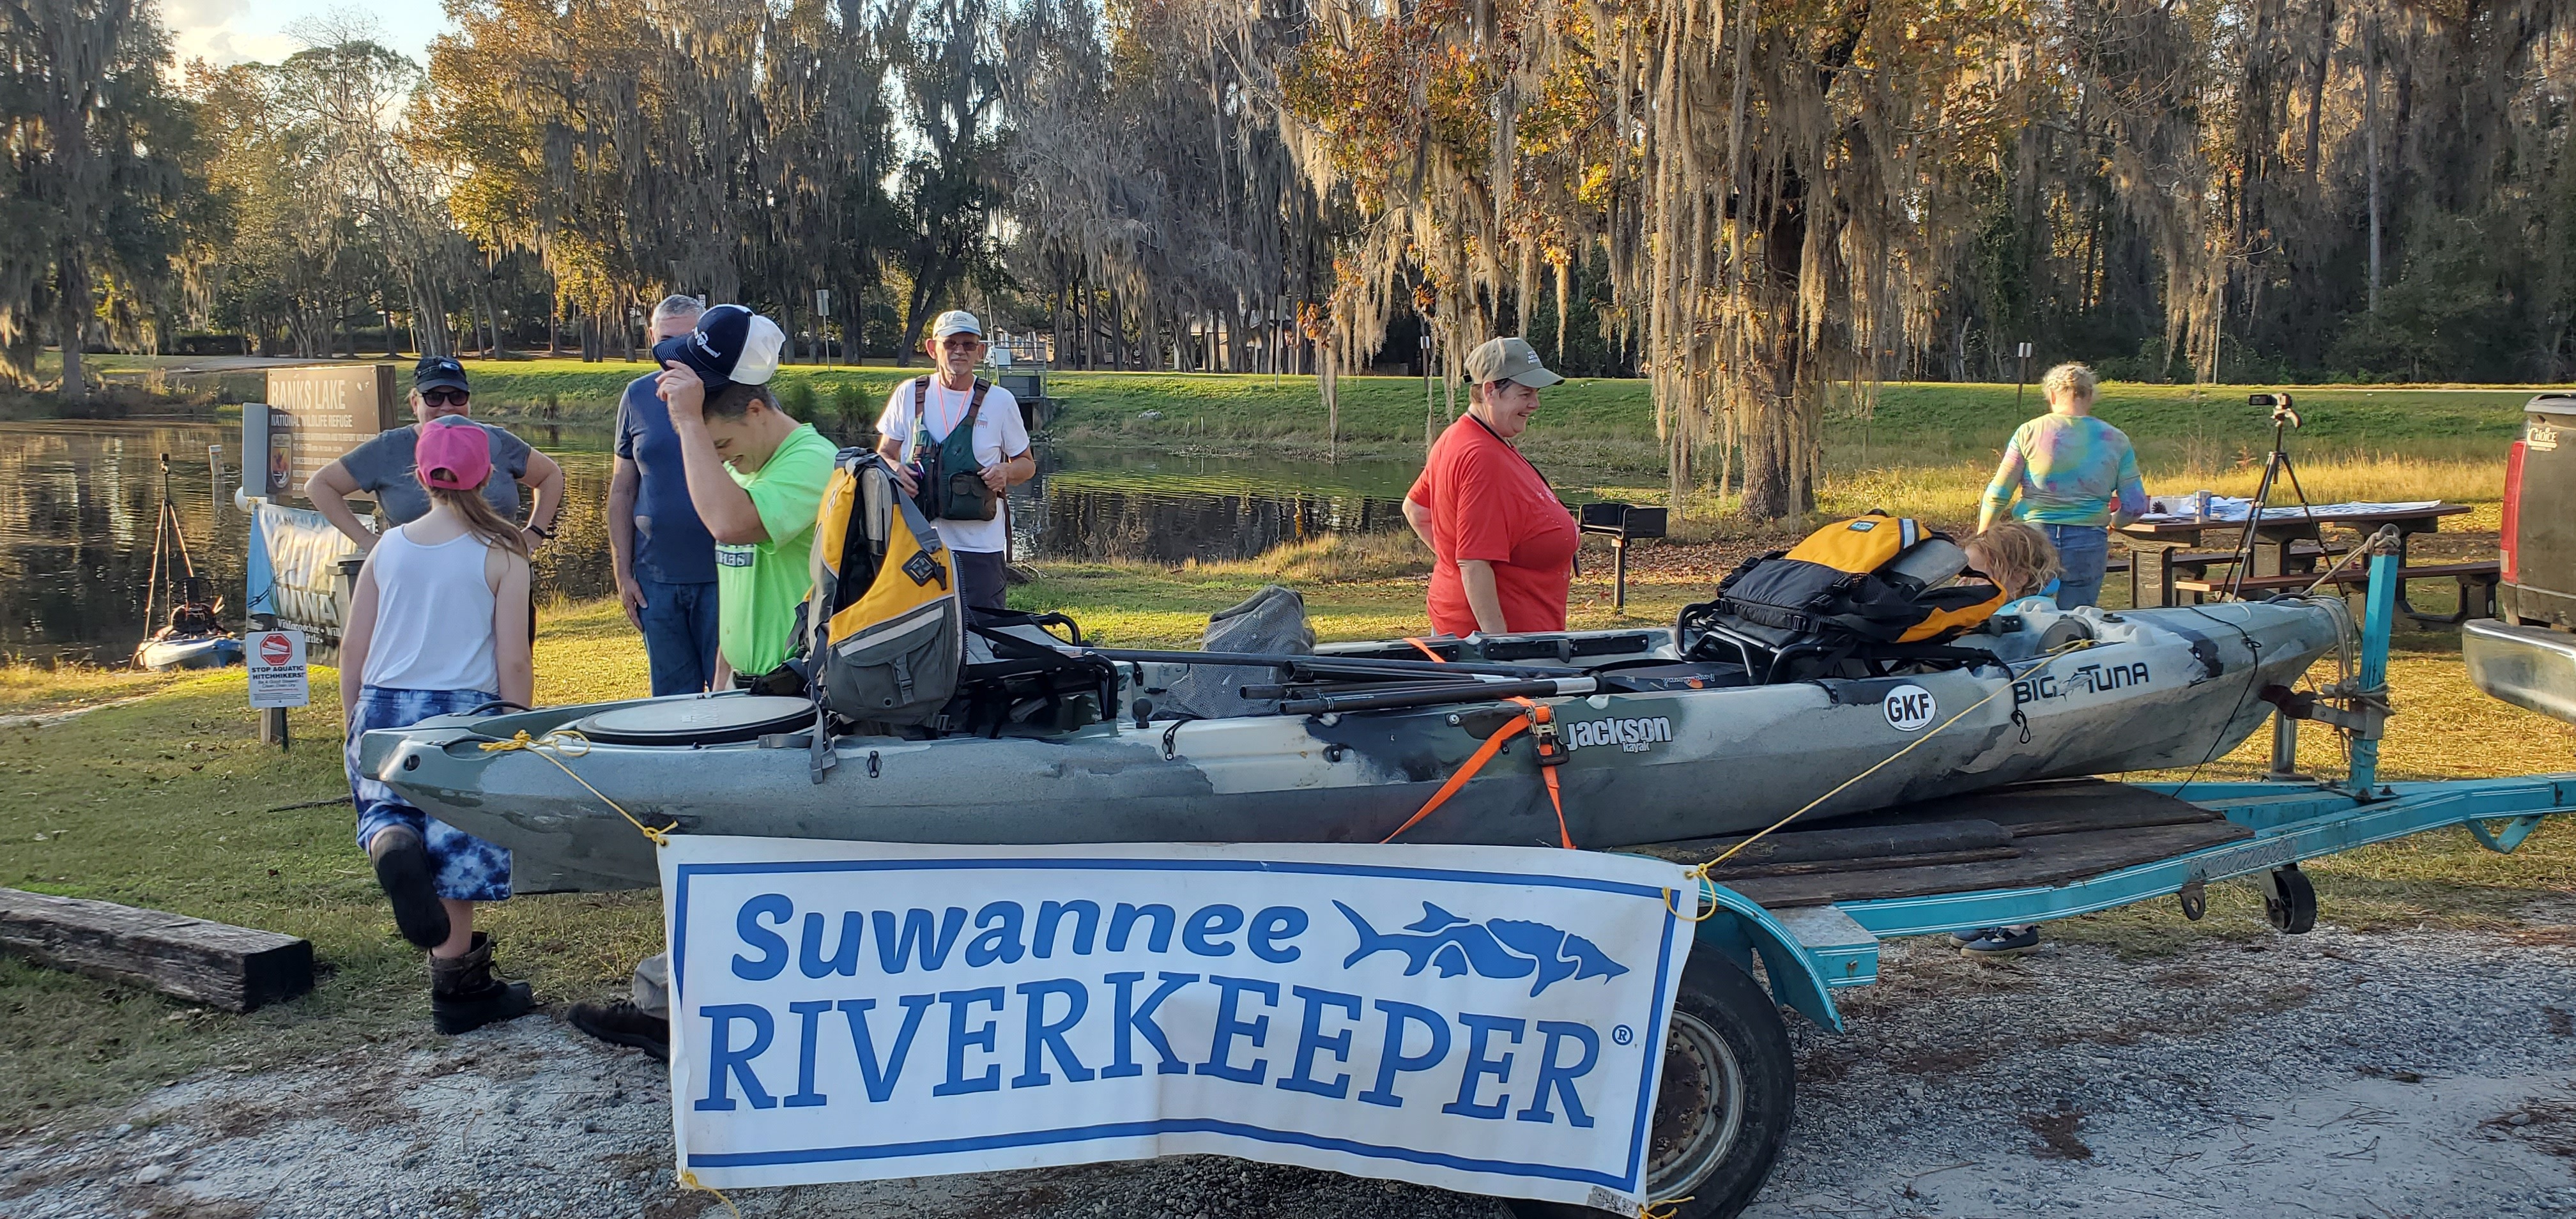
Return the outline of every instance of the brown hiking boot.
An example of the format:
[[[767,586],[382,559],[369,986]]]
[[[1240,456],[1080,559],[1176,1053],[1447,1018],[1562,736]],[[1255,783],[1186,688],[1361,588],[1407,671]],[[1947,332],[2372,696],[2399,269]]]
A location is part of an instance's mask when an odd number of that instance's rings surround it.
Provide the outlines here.
[[[492,942],[488,933],[474,932],[470,951],[456,958],[429,958],[434,1026],[443,1034],[461,1034],[494,1022],[511,1020],[535,1009],[531,986],[525,982],[496,980],[492,974]]]

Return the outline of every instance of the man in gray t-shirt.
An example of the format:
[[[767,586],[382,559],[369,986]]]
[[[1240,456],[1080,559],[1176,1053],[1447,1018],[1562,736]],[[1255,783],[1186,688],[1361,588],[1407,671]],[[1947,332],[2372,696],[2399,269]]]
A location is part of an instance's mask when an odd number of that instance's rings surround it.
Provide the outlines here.
[[[318,471],[306,484],[305,495],[334,526],[364,549],[372,549],[377,537],[345,502],[352,495],[371,497],[393,525],[405,524],[425,514],[431,505],[414,469],[419,424],[438,418],[468,415],[471,394],[461,364],[449,357],[424,357],[416,367],[409,402],[418,423],[379,434]],[[526,528],[532,547],[552,538],[563,487],[562,470],[553,460],[505,430],[477,422],[490,436],[494,475],[483,488],[484,498],[507,519],[521,519],[521,485],[534,489],[537,501]]]

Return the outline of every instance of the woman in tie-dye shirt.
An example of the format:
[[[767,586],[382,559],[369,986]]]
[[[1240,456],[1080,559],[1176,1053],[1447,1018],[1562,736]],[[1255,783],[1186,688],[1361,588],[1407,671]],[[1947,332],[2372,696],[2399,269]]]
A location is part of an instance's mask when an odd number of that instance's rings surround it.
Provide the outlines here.
[[[2045,532],[2064,566],[2057,598],[2062,609],[2097,603],[2108,555],[2107,529],[2144,514],[2147,501],[2129,439],[2118,429],[2090,416],[2097,380],[2088,366],[2067,362],[2049,370],[2041,384],[2052,413],[2026,422],[2016,431],[1982,500],[1980,531],[2007,512]]]

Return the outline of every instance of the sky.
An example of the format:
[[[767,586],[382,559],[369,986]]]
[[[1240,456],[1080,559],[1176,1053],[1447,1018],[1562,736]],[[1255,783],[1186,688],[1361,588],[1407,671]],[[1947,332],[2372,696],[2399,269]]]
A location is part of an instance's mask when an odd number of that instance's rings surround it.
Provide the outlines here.
[[[378,42],[425,63],[429,43],[448,26],[441,3],[432,0],[161,0],[161,17],[171,33],[179,63],[198,57],[220,65],[254,61],[274,63],[308,45],[293,32],[311,23],[344,16],[373,24],[379,32]]]

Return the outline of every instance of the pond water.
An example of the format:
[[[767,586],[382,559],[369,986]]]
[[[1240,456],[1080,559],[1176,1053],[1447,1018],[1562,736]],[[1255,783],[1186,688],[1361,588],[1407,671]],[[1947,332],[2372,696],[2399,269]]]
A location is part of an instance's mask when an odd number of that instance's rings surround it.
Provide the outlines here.
[[[196,571],[225,596],[226,623],[238,625],[248,519],[230,501],[239,476],[240,434],[236,424],[194,420],[0,424],[0,653],[37,660],[61,658],[120,664],[146,632],[144,609],[162,487],[161,456],[169,459],[169,485]],[[1250,558],[1278,545],[1334,533],[1402,529],[1400,500],[1419,467],[1403,461],[1325,463],[1186,457],[1133,450],[1050,446],[1041,449],[1040,476],[1010,496],[1015,553],[1045,559],[1135,560],[1168,564]],[[567,498],[558,541],[540,551],[536,575],[539,596],[599,597],[612,590],[602,509],[610,468],[610,434],[606,428],[513,423],[513,430],[560,461],[567,473]],[[220,446],[220,488],[209,446]]]

